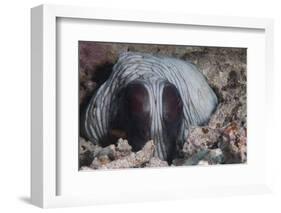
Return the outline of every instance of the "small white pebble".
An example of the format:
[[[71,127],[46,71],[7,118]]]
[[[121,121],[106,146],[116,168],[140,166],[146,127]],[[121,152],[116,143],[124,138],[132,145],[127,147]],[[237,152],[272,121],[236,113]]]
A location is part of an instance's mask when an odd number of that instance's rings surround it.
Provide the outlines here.
[[[203,166],[209,165],[208,161],[202,160],[198,162],[198,165],[205,165]]]

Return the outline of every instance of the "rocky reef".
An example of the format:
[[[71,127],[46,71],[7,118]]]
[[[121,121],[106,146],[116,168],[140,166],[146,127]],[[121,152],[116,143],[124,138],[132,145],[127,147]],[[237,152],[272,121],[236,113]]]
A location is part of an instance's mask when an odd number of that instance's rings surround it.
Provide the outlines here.
[[[193,165],[207,165],[220,164],[243,163],[247,162],[247,137],[246,72],[246,48],[198,47],[161,45],[131,44],[106,43],[86,42],[80,41],[79,44],[79,71],[80,83],[79,98],[81,111],[95,90],[107,79],[111,72],[112,68],[120,53],[128,51],[134,51],[155,54],[160,54],[170,56],[191,62],[197,66],[207,79],[219,99],[219,104],[206,126],[194,127],[189,128],[189,136],[187,140],[180,151],[179,156],[174,160],[170,166]],[[80,170],[96,169],[135,168],[168,166],[168,163],[157,158],[153,157],[154,146],[153,141],[148,141],[141,151],[133,152],[127,140],[121,138],[113,144],[103,148],[84,139],[82,132],[79,141],[80,148],[79,159]]]

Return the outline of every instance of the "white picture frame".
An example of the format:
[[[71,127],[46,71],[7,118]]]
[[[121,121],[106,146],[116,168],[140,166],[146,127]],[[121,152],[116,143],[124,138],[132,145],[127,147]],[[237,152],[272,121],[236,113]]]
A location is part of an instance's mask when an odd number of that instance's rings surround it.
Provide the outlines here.
[[[273,21],[269,19],[232,17],[223,17],[181,14],[171,14],[142,11],[128,11],[68,6],[42,5],[31,9],[31,33],[32,79],[31,128],[32,132],[31,155],[31,199],[32,203],[43,208],[65,206],[88,205],[103,203],[128,202],[136,202],[147,200],[181,199],[190,197],[224,195],[236,195],[271,192],[272,169],[270,158],[270,151],[274,146],[270,144],[269,133],[270,114],[272,107],[271,91],[273,87],[272,83],[273,71]],[[249,181],[241,181],[234,184],[227,182],[218,183],[214,185],[206,185],[202,186],[197,182],[192,183],[193,187],[185,186],[181,189],[176,185],[170,184],[164,185],[164,181],[159,181],[158,185],[151,187],[151,191],[147,192],[145,186],[141,189],[129,187],[122,192],[122,196],[113,193],[109,195],[97,190],[95,194],[84,193],[87,189],[78,193],[60,194],[58,188],[62,181],[59,176],[63,168],[58,165],[62,149],[58,152],[57,112],[58,102],[57,89],[60,83],[57,77],[57,49],[59,44],[57,40],[58,22],[60,18],[71,20],[99,20],[102,25],[102,21],[116,21],[121,25],[126,22],[135,23],[151,23],[155,26],[164,26],[171,31],[176,26],[198,26],[203,28],[224,29],[228,31],[239,30],[256,30],[263,33],[262,41],[264,41],[264,66],[261,70],[261,77],[255,80],[252,74],[249,80],[253,86],[256,81],[264,83],[265,87],[260,88],[261,93],[264,94],[264,104],[258,112],[268,113],[261,118],[268,131],[259,133],[265,139],[262,143],[266,149],[266,160],[260,168],[255,168],[255,173],[247,170],[251,163],[242,168],[235,166],[229,169],[232,173],[242,170],[249,175],[249,179],[258,174],[265,174],[262,178],[256,178],[252,185]],[[130,182],[129,178],[133,177],[138,178],[143,174],[144,181],[155,180],[161,176],[165,179],[174,178],[178,175],[185,177],[187,168],[177,168],[172,171],[168,169],[157,169],[126,171],[126,176],[122,175],[125,171],[117,171],[109,174],[108,171],[90,174],[93,176],[101,176],[101,180],[108,175],[114,178],[124,178],[117,180]],[[198,169],[197,176],[207,171],[217,171],[216,177],[222,174],[224,168],[212,167]],[[184,184],[184,178],[179,178],[179,184]],[[254,104],[256,100],[253,96],[250,106]],[[73,191],[78,190],[73,182]],[[224,45],[223,41],[218,41],[218,44]],[[87,173],[83,172],[83,176],[90,176]],[[70,182],[76,180],[69,177]],[[197,173],[194,169],[188,170]],[[115,187],[109,184],[108,188]],[[133,190],[141,192],[136,194]],[[88,178],[82,177],[82,181]]]

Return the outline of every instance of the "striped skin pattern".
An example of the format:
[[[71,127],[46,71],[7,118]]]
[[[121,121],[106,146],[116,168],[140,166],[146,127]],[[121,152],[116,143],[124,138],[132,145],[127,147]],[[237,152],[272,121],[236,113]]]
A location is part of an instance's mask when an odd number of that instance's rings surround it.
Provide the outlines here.
[[[95,93],[88,104],[84,118],[84,127],[86,135],[90,141],[96,144],[104,145],[108,139],[112,128],[123,129],[128,134],[128,141],[136,141],[132,144],[133,150],[137,151],[150,139],[154,140],[155,146],[155,156],[163,160],[171,160],[177,147],[185,142],[188,136],[188,130],[190,126],[195,126],[202,125],[208,121],[218,102],[217,98],[214,92],[208,84],[205,78],[192,63],[181,60],[164,56],[157,56],[149,54],[132,52],[127,52],[120,55],[109,78]],[[132,92],[136,92],[136,96],[130,95]],[[126,108],[126,104],[130,104],[131,108]],[[143,127],[137,124],[139,122]],[[135,135],[132,134],[131,129]]]

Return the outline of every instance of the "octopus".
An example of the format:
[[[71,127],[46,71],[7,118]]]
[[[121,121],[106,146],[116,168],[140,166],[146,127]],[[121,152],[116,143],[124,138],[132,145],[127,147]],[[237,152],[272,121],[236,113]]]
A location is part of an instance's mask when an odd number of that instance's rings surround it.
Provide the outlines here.
[[[154,156],[166,161],[171,162],[177,156],[178,152],[188,137],[190,127],[195,126],[200,126],[206,124],[216,107],[218,103],[217,97],[204,76],[195,65],[187,61],[165,56],[134,52],[127,52],[120,55],[109,77],[93,94],[82,117],[82,126],[85,137],[93,143],[105,146],[113,143],[120,137],[127,139],[135,152],[142,149],[147,141],[153,140],[155,147]]]

